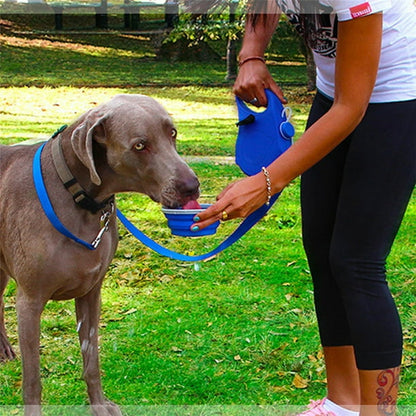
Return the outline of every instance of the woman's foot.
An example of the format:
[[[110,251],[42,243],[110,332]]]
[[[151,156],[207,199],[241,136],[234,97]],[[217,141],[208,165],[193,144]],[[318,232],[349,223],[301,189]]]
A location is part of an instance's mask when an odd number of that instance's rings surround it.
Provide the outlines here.
[[[359,413],[348,409],[338,405],[327,398],[316,401],[312,400],[308,406],[308,410],[307,410],[296,416],[358,416]]]
[[[325,401],[327,400],[325,397],[324,399],[318,400],[317,401],[311,400],[311,401],[308,406],[308,410],[304,411],[296,416],[336,416],[336,414],[324,408]]]

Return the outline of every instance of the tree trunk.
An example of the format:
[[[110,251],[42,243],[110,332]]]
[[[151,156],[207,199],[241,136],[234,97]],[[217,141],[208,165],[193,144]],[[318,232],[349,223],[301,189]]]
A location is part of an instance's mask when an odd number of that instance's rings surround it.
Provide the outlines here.
[[[230,38],[229,37],[227,44],[227,70],[226,81],[234,81],[237,76],[237,58],[236,41]],[[229,6],[229,21],[231,24],[235,22],[236,18],[236,12],[239,2],[238,0],[231,0]]]
[[[300,48],[302,53],[305,57],[307,69],[307,90],[312,91],[316,89],[316,67],[312,51],[303,38],[300,35]]]
[[[228,40],[227,49],[227,71],[226,80],[229,81],[233,81],[236,79],[237,75],[237,54],[236,41],[231,39]]]

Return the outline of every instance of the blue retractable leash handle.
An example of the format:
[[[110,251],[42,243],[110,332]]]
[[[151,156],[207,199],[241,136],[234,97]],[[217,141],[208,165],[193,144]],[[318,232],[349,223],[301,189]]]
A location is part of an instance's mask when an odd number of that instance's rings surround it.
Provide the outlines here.
[[[241,99],[236,98],[239,116],[239,130],[236,143],[236,162],[246,175],[254,175],[273,161],[291,145],[291,138],[294,134],[294,128],[290,123],[285,109],[278,98],[270,91],[266,90],[268,101],[268,108],[262,113],[253,112]],[[269,205],[264,205],[251,214],[241,223],[237,229],[218,246],[210,252],[200,255],[192,256],[181,254],[166,248],[155,242],[136,227],[117,209],[117,216],[121,222],[132,235],[151,249],[161,255],[181,261],[199,261],[210,258],[229,247],[251,229],[259,220],[265,216],[280,194],[276,194],[271,199]],[[41,155],[44,143],[36,152],[33,162],[33,177],[37,193],[43,209],[50,222],[60,233],[91,250],[95,250],[96,246],[78,238],[65,228],[53,210],[43,179],[41,169]]]
[[[294,126],[290,123],[291,109],[283,106],[281,102],[271,90],[265,89],[268,102],[267,108],[262,112],[256,112],[249,108],[240,98],[236,97],[239,117],[239,130],[236,143],[235,152],[236,163],[246,175],[252,176],[256,174],[269,165],[279,156],[290,147],[295,131]]]

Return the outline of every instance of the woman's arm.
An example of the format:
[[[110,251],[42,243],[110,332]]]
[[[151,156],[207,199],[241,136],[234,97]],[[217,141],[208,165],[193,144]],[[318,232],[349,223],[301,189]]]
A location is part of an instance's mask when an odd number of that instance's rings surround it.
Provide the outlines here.
[[[308,129],[292,146],[268,167],[272,185],[272,194],[278,193],[295,178],[311,167],[325,156],[347,137],[356,127],[364,115],[372,93],[376,79],[381,48],[382,28],[382,13],[339,23],[335,81],[335,98],[334,103],[329,112]],[[219,195],[218,202],[199,215],[200,220],[196,225],[203,228],[219,219],[223,210],[227,211],[228,218],[245,217],[264,204],[267,199],[265,176],[261,173],[245,178],[230,185]]]
[[[269,167],[274,193],[281,191],[289,182],[311,167],[331,151],[355,129],[365,114],[376,80],[380,55],[382,32],[382,13],[339,23],[335,79],[335,96],[334,103],[329,112],[308,129],[295,144]]]
[[[247,18],[242,46],[239,55],[239,63],[245,62],[240,67],[239,73],[233,89],[234,94],[238,96],[245,101],[250,102],[256,97],[258,101],[257,106],[267,106],[267,100],[264,89],[269,88],[280,98],[282,102],[286,102],[280,89],[270,74],[265,63],[260,60],[245,60],[251,57],[259,57],[263,58],[266,49],[270,42],[278,24],[280,17],[280,10],[277,6],[275,0],[267,0],[264,4],[262,1],[263,10],[252,9]]]

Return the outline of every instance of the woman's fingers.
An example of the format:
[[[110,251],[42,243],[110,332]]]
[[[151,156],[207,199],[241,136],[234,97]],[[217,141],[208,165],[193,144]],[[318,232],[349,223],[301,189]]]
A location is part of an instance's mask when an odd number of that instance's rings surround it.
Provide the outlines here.
[[[219,220],[225,221],[231,219],[246,217],[266,202],[267,196],[264,180],[262,173],[252,176],[241,179],[227,186],[220,194],[216,203],[205,210],[197,214],[194,218],[194,223],[191,227],[191,230],[198,231]]]
[[[215,204],[211,205],[210,207],[203,211],[197,214],[194,218],[194,224],[191,225],[191,231],[198,231],[218,221],[225,221],[232,218],[231,217],[228,210],[227,212],[226,206],[227,205],[220,201]]]

